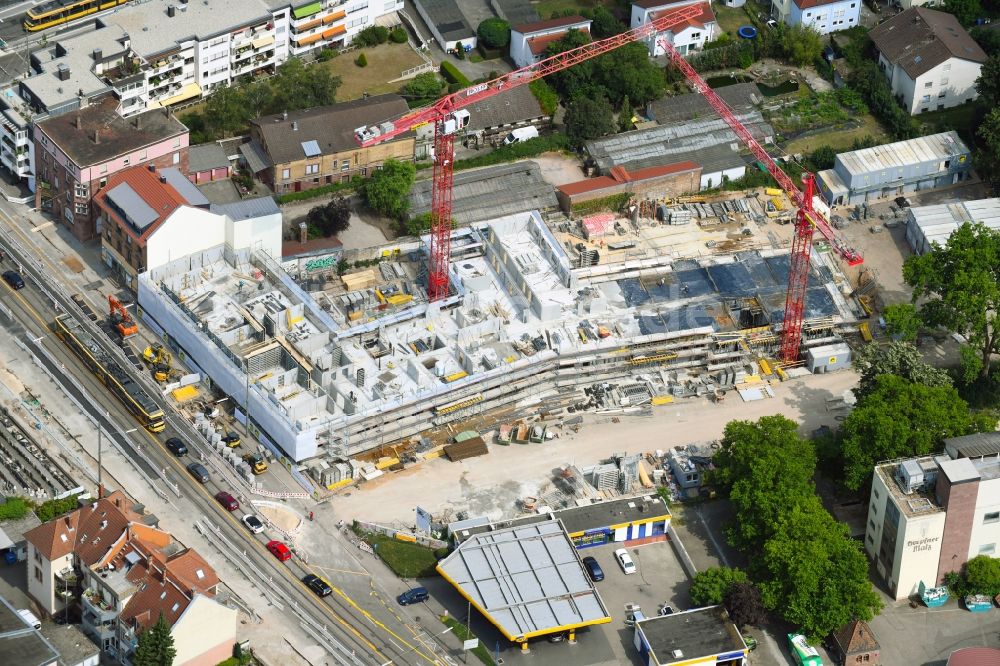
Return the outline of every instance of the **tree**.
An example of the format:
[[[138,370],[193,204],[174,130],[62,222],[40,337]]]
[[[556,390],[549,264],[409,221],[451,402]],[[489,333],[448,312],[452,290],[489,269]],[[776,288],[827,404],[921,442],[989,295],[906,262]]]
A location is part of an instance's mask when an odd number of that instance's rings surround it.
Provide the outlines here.
[[[361,30],[354,37],[352,41],[355,45],[362,47],[373,47],[387,42],[390,36],[388,28],[381,26],[370,26]]]
[[[409,208],[409,202],[408,195],[414,181],[416,169],[412,162],[402,162],[390,159],[385,162],[381,170],[376,170],[372,176],[363,182],[361,192],[368,206],[381,214],[400,220],[404,219]]]
[[[460,60],[465,60],[465,48],[461,40],[455,44],[454,53],[455,57]]]
[[[980,378],[989,377],[992,355],[1000,350],[1000,336],[997,329],[997,318],[1000,314],[1000,232],[988,228],[981,224],[974,225],[966,223],[954,232],[943,247],[935,246],[930,253],[908,258],[903,267],[904,280],[913,288],[913,300],[924,299],[920,311],[923,321],[930,326],[940,326],[963,335],[971,348],[977,351],[978,368],[967,368],[971,372],[977,370]]]
[[[246,114],[249,118],[254,119],[258,118],[265,113],[273,105],[274,94],[269,82],[265,80],[261,80],[249,84],[242,89],[243,93],[243,100]]]
[[[978,128],[976,133],[982,144],[977,152],[975,161],[978,171],[984,179],[990,181],[996,186],[1000,185],[1000,106],[994,105],[987,114]]]
[[[750,625],[755,626],[764,620],[765,610],[760,589],[750,582],[733,582],[727,589],[722,601],[732,621],[740,628]]]
[[[995,109],[1000,103],[1000,54],[994,54],[988,58],[982,66],[980,76],[976,82],[976,89],[979,94],[980,98],[985,104],[987,108]]]
[[[853,390],[858,401],[864,398],[876,389],[876,378],[881,375],[893,375],[901,377],[908,381],[930,387],[952,387],[952,381],[946,372],[927,363],[919,351],[909,342],[892,342],[885,346],[869,345],[862,347],[855,357],[854,366],[860,375],[859,386]]]
[[[171,633],[170,627],[166,622],[161,612],[158,619],[153,626],[145,630],[139,635],[137,647],[131,659],[133,666],[172,666],[176,651]]]
[[[987,54],[989,57],[1000,53],[1000,31],[993,29],[993,26],[976,26],[969,31],[972,37]]]
[[[982,7],[979,0],[945,0],[943,9],[947,12],[953,14],[962,26],[970,26],[978,17],[982,16]]]
[[[215,90],[206,102],[205,111],[206,126],[214,132],[222,136],[227,136],[243,127],[248,119],[246,99],[239,88],[226,85]]]
[[[619,131],[624,132],[632,129],[632,119],[634,112],[632,105],[627,95],[624,98],[619,111],[618,123]]]
[[[986,416],[974,418],[965,402],[953,387],[932,387],[910,381],[896,375],[880,375],[875,378],[875,389],[861,399],[843,423],[844,484],[850,489],[857,490],[869,483],[875,464],[881,461],[904,457],[928,455],[939,450],[943,439],[980,431],[988,425]]]
[[[799,436],[794,422],[780,415],[762,417],[757,422],[733,421],[726,425],[719,449],[712,460],[716,467],[709,480],[729,495],[734,507],[734,522],[729,531],[730,543],[739,548],[755,548],[772,535],[782,513],[814,496],[813,476],[816,466],[816,457],[813,445]]]
[[[362,68],[367,66],[367,60],[366,56],[362,51],[356,59],[355,63],[357,66]]]
[[[409,218],[405,225],[404,230],[407,235],[416,236],[426,233],[431,228],[432,216],[430,212],[426,212],[419,215]]]
[[[968,593],[988,595],[992,597],[1000,594],[1000,559],[995,559],[987,555],[979,555],[965,563],[963,572]]]
[[[571,144],[577,147],[582,146],[585,141],[601,137],[613,133],[615,129],[611,105],[602,95],[595,98],[580,96],[573,99],[568,106],[564,119],[566,134]]]
[[[791,63],[801,66],[810,65],[821,55],[823,48],[823,40],[818,31],[805,24],[800,24],[792,26],[784,25],[780,37],[780,43],[785,56]]]
[[[922,323],[915,306],[909,303],[887,305],[883,312],[883,317],[886,323],[887,332],[895,340],[906,342],[913,342],[916,338]]]
[[[691,603],[696,607],[720,604],[732,585],[736,583],[746,583],[748,579],[746,574],[742,569],[725,567],[711,567],[703,571],[698,572],[694,577],[690,590]]]
[[[296,110],[334,104],[336,92],[341,83],[340,78],[333,75],[327,67],[306,67],[299,58],[291,58],[278,67],[275,75],[270,81],[274,96],[272,109],[277,112]]]
[[[306,220],[307,224],[315,227],[326,237],[334,236],[348,229],[350,222],[350,209],[347,199],[343,197],[336,197],[327,203],[314,207],[307,213]]]
[[[405,84],[401,90],[401,94],[405,97],[412,108],[420,106],[429,101],[436,99],[441,93],[443,88],[443,84],[434,72],[424,72],[416,76]]]
[[[633,104],[643,105],[662,96],[666,85],[666,80],[663,68],[658,66],[650,59],[647,46],[643,43],[630,43],[595,59],[593,71],[597,84],[607,91],[606,96],[614,106],[619,107],[626,95]]]
[[[869,621],[881,609],[881,601],[868,579],[868,565],[858,543],[849,538],[846,526],[836,521],[823,508],[814,494],[807,503],[789,508],[779,518],[775,536],[764,543],[757,561],[764,572],[761,590],[765,607],[780,612],[784,619],[802,630],[810,638],[821,639],[854,618]]]
[[[389,39],[394,43],[404,43],[408,41],[408,34],[405,28],[398,26],[390,32]]]
[[[480,42],[490,49],[502,49],[508,46],[510,42],[510,23],[500,18],[492,17],[486,19],[479,24],[477,28],[477,35]]]
[[[595,38],[602,39],[620,34],[626,30],[626,26],[620,21],[606,8],[602,5],[598,5],[593,11],[591,16],[592,22],[591,27],[591,31]]]

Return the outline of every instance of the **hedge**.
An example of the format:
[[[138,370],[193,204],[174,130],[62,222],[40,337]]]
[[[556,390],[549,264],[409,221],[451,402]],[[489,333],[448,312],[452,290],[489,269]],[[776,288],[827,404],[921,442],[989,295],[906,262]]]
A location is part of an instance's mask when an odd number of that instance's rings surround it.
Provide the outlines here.
[[[7,497],[5,502],[0,505],[0,520],[17,520],[26,516],[31,507],[30,503],[22,497]]]
[[[467,87],[471,85],[471,81],[459,70],[449,62],[445,61],[441,63],[440,70],[441,75],[451,84],[461,84],[462,87]]]
[[[455,161],[455,170],[460,170],[498,164],[535,156],[546,152],[566,150],[570,148],[568,139],[563,134],[553,134],[507,145],[498,148],[489,153],[468,159]]]
[[[311,189],[279,195],[276,198],[278,204],[282,204],[311,199],[343,191],[356,189],[361,178],[355,175],[352,180],[346,183],[333,183],[324,185]]]
[[[572,205],[572,212],[577,215],[586,215],[606,210],[617,212],[621,211],[624,207],[632,198],[633,194],[629,192],[623,192],[600,198],[577,203]]]

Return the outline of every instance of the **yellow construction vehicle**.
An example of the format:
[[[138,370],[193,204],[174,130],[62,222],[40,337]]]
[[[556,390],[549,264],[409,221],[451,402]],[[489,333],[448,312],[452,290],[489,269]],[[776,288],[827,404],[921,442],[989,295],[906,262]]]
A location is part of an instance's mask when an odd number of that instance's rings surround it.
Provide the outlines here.
[[[143,359],[152,366],[154,379],[161,383],[166,382],[170,377],[172,370],[172,356],[160,343],[155,343],[147,347],[143,352]]]
[[[255,475],[261,474],[267,471],[268,465],[262,456],[256,453],[249,453],[243,456],[243,460],[250,465],[252,473]]]

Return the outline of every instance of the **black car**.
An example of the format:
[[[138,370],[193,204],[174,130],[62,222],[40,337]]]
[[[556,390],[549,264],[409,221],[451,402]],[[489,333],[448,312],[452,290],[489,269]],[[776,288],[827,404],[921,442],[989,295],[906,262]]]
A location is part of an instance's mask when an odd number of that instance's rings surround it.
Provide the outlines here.
[[[192,463],[187,466],[187,469],[191,475],[201,483],[205,484],[209,482],[210,478],[208,471],[204,466],[198,463]]]
[[[24,289],[25,283],[21,275],[15,271],[10,270],[2,272],[3,279],[9,284],[12,289],[17,290]]]
[[[596,582],[604,580],[605,575],[599,564],[594,557],[585,557],[582,561],[587,570],[592,581]]]
[[[332,594],[332,588],[324,579],[314,574],[308,574],[302,578],[302,582],[308,586],[312,591],[320,597],[325,597]]]
[[[176,437],[170,437],[165,444],[167,449],[176,456],[180,457],[188,453],[188,449],[182,440]]]
[[[401,605],[405,606],[410,604],[423,602],[429,599],[429,593],[425,587],[417,587],[406,591],[397,597],[397,602]]]

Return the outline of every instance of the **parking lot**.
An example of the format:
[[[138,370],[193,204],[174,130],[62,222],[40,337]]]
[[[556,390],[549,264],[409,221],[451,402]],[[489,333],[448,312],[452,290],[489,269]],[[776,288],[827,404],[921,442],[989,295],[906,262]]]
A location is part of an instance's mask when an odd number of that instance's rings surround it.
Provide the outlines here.
[[[568,642],[551,643],[544,637],[530,641],[530,654],[522,655],[519,648],[505,639],[492,624],[472,609],[471,624],[473,631],[495,656],[497,649],[506,664],[529,663],[559,666],[566,665],[641,664],[633,645],[633,630],[624,624],[626,603],[638,604],[646,616],[655,615],[660,604],[665,602],[677,610],[689,608],[688,592],[690,583],[668,542],[658,542],[628,549],[638,572],[626,576],[612,554],[623,544],[611,544],[580,550],[581,557],[595,557],[605,574],[605,579],[595,584],[612,619],[611,623],[591,627],[578,632],[576,645]],[[419,581],[431,591],[430,611],[440,604],[453,616],[464,622],[469,609],[466,601],[442,577]],[[431,626],[430,618],[420,619],[425,627]],[[414,606],[413,614],[424,615]]]

